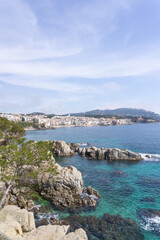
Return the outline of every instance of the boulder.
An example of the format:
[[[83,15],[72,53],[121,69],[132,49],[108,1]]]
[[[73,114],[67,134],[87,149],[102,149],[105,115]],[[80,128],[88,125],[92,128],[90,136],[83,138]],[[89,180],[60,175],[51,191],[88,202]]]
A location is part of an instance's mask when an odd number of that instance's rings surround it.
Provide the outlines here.
[[[0,212],[0,222],[4,222],[9,219],[10,215],[12,219],[12,221],[16,222],[15,221],[20,224],[23,232],[27,232],[32,231],[35,227],[35,225],[34,216],[32,212],[28,212],[27,210],[18,208],[17,206],[9,205],[7,206],[5,206]]]
[[[87,240],[88,238],[86,232],[81,228],[76,230],[75,231],[75,232],[70,233],[65,236],[60,239],[62,240]]]
[[[82,147],[75,150],[80,156],[85,157],[91,159],[98,159],[115,160],[142,160],[142,158],[140,154],[132,152],[132,151],[127,150],[123,150],[115,148],[114,149],[110,148],[100,148],[94,147],[82,148]]]
[[[36,229],[30,233],[25,237],[25,240],[45,240],[43,239],[52,240],[59,240],[66,235],[68,230],[69,226],[64,226],[52,225],[48,225],[46,226],[42,226]]]
[[[68,233],[69,227],[69,225],[52,225],[42,226],[38,228],[35,228],[35,222],[34,224],[33,214],[29,213],[26,211],[14,206],[5,206],[0,212],[0,239],[10,240],[8,239],[10,238],[13,240],[45,240],[43,239],[52,240],[88,240],[87,236],[84,230],[83,229],[79,229],[74,232],[72,232]]]
[[[53,141],[53,150],[52,148],[53,154],[54,156],[63,157],[67,157],[75,155],[74,151],[71,149],[70,145],[63,141]]]

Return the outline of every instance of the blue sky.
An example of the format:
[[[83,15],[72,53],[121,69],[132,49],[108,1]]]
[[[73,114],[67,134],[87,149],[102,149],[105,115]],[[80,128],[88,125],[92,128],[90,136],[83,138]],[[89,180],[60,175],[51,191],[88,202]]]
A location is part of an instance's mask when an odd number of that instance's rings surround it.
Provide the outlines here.
[[[0,112],[13,112],[17,113],[22,112],[26,113],[34,111],[39,111],[58,114],[65,113],[85,111],[99,108],[100,109],[124,107],[143,108],[160,113],[160,33],[159,29],[160,21],[160,0],[33,0],[0,0]]]

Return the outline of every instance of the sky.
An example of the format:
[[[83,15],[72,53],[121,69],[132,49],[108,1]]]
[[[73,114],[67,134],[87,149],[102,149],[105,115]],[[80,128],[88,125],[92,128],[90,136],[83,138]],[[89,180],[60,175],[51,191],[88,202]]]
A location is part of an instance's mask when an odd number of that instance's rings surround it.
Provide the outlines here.
[[[113,109],[122,107],[137,108],[142,108],[160,113],[160,13],[160,0],[33,0],[0,0],[0,112],[23,113],[28,113],[37,111],[42,112],[59,114],[86,111],[96,109]]]

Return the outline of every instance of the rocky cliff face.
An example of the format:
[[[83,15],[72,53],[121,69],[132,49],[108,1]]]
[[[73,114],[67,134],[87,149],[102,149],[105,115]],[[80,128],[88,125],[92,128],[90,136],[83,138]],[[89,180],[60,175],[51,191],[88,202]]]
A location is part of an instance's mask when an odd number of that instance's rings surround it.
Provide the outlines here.
[[[11,240],[45,240],[43,239],[52,240],[71,240],[69,239],[76,240],[86,240],[88,239],[86,234],[84,230],[82,229],[78,229],[74,232],[68,233],[69,227],[69,225],[67,226],[50,225],[46,226],[42,226],[36,229],[34,220],[33,213],[30,213],[23,209],[23,210],[15,206],[5,206],[0,212],[0,239],[7,239],[8,236]],[[6,238],[4,237],[7,236]]]

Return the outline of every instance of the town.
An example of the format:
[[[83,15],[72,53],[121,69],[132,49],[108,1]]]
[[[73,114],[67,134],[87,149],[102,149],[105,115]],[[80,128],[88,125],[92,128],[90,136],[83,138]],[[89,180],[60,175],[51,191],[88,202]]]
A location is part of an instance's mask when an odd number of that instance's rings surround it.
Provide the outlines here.
[[[0,116],[6,118],[11,121],[18,122],[26,123],[26,130],[31,130],[35,127],[32,126],[36,126],[40,128],[46,129],[50,129],[60,127],[76,127],[95,126],[101,126],[116,125],[131,124],[132,120],[129,118],[121,119],[117,119],[114,117],[107,118],[103,117],[98,118],[94,117],[74,116],[69,116],[71,115],[65,116],[57,116],[49,117],[46,115],[33,115],[17,114],[13,114],[1,113]]]

